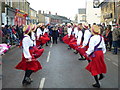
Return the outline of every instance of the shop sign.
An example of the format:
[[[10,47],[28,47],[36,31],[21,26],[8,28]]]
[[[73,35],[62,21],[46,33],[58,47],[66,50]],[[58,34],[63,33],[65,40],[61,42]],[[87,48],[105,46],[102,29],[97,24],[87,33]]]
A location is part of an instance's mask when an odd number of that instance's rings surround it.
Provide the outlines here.
[[[16,13],[16,16],[24,18],[27,17],[27,14]]]

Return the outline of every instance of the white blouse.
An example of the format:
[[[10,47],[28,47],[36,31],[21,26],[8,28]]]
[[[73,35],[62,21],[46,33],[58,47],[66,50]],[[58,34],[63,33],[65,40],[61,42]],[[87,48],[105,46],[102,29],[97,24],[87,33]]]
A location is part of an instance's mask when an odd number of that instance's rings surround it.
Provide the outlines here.
[[[76,26],[74,29],[75,38],[77,38],[78,34],[78,28]]]
[[[41,37],[39,36],[42,35],[42,30],[39,28],[38,27],[36,34],[37,38]]]
[[[36,40],[35,33],[33,32],[31,32],[31,39],[33,40],[34,44],[35,46],[36,44]]]
[[[84,39],[82,45],[83,47],[87,45],[90,38],[92,34],[91,33],[89,30],[85,30],[84,35]]]
[[[43,36],[47,31],[48,34],[49,31],[48,27],[47,29],[46,27],[43,32]]]
[[[78,32],[77,44],[77,45],[81,45],[80,44],[82,40],[82,36],[83,34],[81,30]]]
[[[25,36],[22,41],[23,49],[23,54],[25,58],[32,58],[31,54],[30,56],[29,47],[32,46],[33,46],[33,41],[31,40],[29,35],[25,34],[24,36]]]
[[[72,31],[72,28],[68,28],[67,30],[68,34],[68,36],[70,36]]]
[[[100,41],[100,35],[95,35],[90,38],[89,47],[87,51],[86,52],[89,56],[93,51],[94,53],[94,48]],[[102,36],[102,40],[99,46],[98,47],[98,48],[102,48],[103,53],[107,52],[106,51],[106,49],[103,37]]]

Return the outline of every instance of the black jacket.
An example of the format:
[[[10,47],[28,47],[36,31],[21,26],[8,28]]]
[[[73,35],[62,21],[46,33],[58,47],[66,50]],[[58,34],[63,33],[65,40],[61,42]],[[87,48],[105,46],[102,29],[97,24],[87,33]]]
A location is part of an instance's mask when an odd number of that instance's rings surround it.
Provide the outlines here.
[[[58,30],[52,30],[52,37],[58,37],[59,35]]]

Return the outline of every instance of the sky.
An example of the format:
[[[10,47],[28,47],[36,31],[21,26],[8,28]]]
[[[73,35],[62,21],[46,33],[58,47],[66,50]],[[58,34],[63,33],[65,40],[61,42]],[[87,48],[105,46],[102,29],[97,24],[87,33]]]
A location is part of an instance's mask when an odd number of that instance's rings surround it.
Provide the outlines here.
[[[51,11],[52,14],[58,13],[56,14],[60,15],[65,16],[71,19],[74,19],[76,13],[77,15],[78,11],[78,8],[85,8],[85,1],[87,0],[28,0],[26,1],[30,2],[30,4],[31,8],[32,8],[38,11],[39,10],[43,10],[41,11],[45,10],[43,11],[47,12]]]
[[[44,11],[48,13],[50,10],[53,15],[56,13],[59,15],[65,16],[71,19],[72,20],[74,20],[75,15],[78,13],[78,9],[81,8],[85,8],[86,6],[86,1],[88,0],[28,0],[26,1],[30,2],[31,9],[32,7],[33,9],[38,11],[39,10]],[[87,1],[91,1],[93,0],[89,0]],[[104,0],[99,0],[102,1]]]

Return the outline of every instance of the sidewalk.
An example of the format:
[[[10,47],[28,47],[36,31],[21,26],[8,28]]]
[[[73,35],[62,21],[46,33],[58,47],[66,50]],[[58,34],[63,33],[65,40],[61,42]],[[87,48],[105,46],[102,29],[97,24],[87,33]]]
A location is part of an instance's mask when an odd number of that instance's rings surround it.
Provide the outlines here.
[[[14,48],[18,46],[15,45],[12,45],[9,50]]]
[[[0,56],[0,90],[2,89],[2,56]],[[17,46],[15,45],[11,46],[10,48],[6,53],[10,50],[15,48]]]

